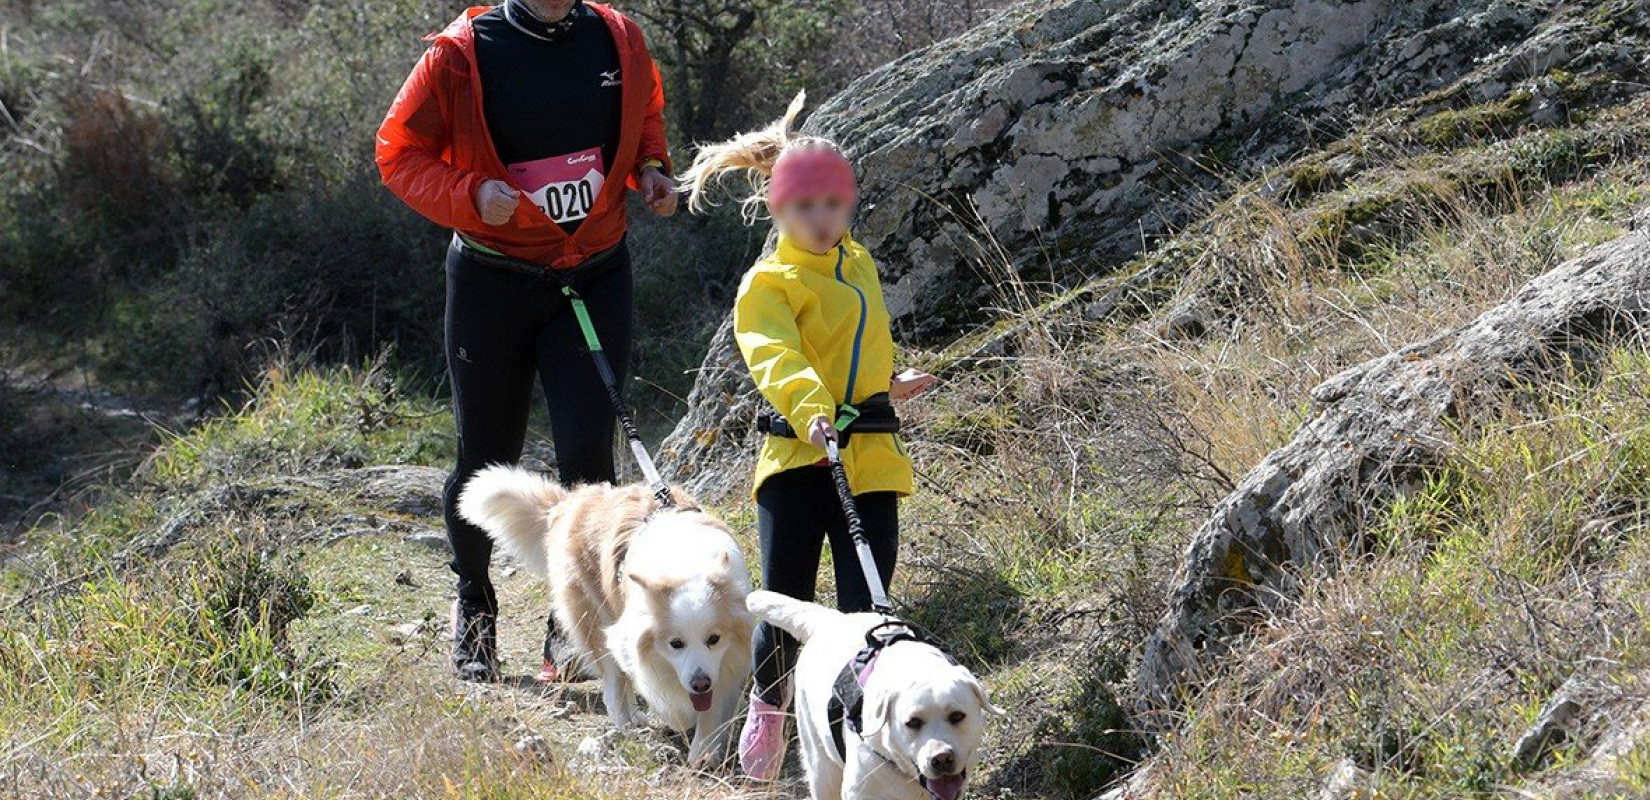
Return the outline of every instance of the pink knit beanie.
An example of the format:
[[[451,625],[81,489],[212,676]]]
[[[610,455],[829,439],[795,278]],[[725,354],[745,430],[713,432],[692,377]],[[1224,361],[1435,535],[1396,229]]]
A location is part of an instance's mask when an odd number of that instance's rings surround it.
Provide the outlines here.
[[[835,196],[852,205],[857,197],[857,186],[852,166],[841,153],[828,147],[803,147],[786,151],[777,159],[772,170],[769,186],[769,203],[774,208],[780,208],[792,200],[807,196]]]

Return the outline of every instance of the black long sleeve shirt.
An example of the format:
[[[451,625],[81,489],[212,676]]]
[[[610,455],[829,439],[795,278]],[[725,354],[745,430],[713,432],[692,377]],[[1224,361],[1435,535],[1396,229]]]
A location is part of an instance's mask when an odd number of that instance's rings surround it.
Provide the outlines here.
[[[604,20],[580,2],[569,12],[569,25],[544,26],[518,5],[508,10],[502,5],[473,19],[485,117],[494,145],[516,188],[530,195],[541,209],[571,234],[585,217],[605,180],[627,178],[609,175],[619,140],[623,77],[616,45]]]

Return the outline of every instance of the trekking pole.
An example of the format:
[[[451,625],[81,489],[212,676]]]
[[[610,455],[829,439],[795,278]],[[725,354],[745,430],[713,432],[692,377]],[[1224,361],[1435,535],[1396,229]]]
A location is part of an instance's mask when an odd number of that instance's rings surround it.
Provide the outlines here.
[[[835,486],[871,597],[872,611],[885,615],[892,615],[893,610],[887,595],[851,489],[846,470],[841,460],[837,439],[833,436],[826,439],[826,453]]]
[[[629,407],[623,397],[615,374],[602,346],[582,297],[573,287],[564,283],[561,290],[571,304],[596,368],[605,385],[608,395],[631,451],[643,474],[644,478],[663,507],[673,507],[675,503],[668,486],[662,478],[643,443]]]

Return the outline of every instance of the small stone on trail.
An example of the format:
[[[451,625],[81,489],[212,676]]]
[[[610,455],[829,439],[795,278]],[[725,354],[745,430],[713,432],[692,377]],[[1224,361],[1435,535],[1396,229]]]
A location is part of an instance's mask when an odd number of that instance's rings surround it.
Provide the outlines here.
[[[410,587],[416,587],[419,585],[414,579],[410,569],[404,569],[396,574],[393,581],[398,585]]]
[[[402,539],[405,543],[422,546],[434,550],[444,551],[449,549],[449,544],[446,535],[433,529],[409,534]]]
[[[1369,774],[1349,758],[1342,758],[1330,772],[1318,796],[1319,800],[1367,800],[1371,795],[1368,785]]]
[[[371,606],[367,604],[362,604],[342,612],[346,616],[362,616],[371,612]]]
[[[395,626],[391,630],[391,641],[398,644],[403,644],[419,636],[427,628],[423,621],[414,621]]]
[[[578,756],[588,759],[593,759],[598,758],[605,752],[606,748],[601,739],[595,736],[587,736],[580,743],[577,748],[577,752]]]
[[[547,742],[543,736],[536,733],[528,733],[517,739],[514,745],[514,749],[517,754],[544,764],[549,764],[553,762],[553,755]]]

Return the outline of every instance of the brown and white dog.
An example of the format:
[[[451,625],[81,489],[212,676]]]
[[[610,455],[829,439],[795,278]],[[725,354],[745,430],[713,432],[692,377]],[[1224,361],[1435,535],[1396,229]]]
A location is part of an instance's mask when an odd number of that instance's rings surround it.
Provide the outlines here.
[[[745,605],[751,582],[743,556],[725,524],[678,492],[675,508],[663,508],[647,486],[592,484],[570,489],[523,469],[496,466],[479,471],[464,488],[459,503],[460,514],[489,533],[496,543],[551,587],[551,612],[572,643],[602,673],[608,718],[618,727],[637,721],[635,694],[639,691],[651,712],[675,730],[692,734],[688,760],[695,765],[723,759],[737,706],[750,671],[749,656],[755,621]]]

